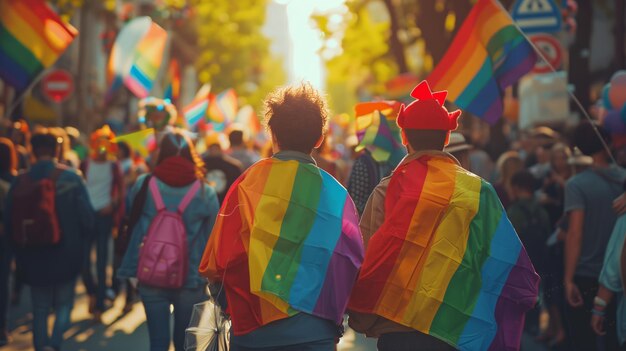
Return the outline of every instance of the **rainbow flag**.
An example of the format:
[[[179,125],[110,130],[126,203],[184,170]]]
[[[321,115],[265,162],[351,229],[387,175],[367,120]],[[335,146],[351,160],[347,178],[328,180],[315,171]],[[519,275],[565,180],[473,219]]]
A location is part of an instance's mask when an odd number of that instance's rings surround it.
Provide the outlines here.
[[[73,26],[62,21],[58,15],[49,7],[45,1],[37,0],[1,0],[0,5],[0,78],[7,84],[15,88],[18,94],[26,90],[43,70],[53,65],[79,33]]]
[[[308,313],[340,324],[363,257],[363,246],[355,207],[345,188],[327,173],[313,165],[271,158],[260,161],[250,168],[231,187],[222,205],[201,262],[199,272],[211,280],[223,282],[228,302],[228,312],[231,316],[235,335],[245,334],[273,321],[289,317],[300,312]]]
[[[348,309],[358,313],[375,314],[440,339],[460,350],[519,350],[525,311],[534,306],[537,300],[539,279],[492,186],[481,178],[468,172],[447,156],[426,154],[414,160],[400,165],[390,179],[385,199],[385,221],[369,241],[365,257],[358,281],[354,288]]]
[[[400,163],[406,154],[406,150],[397,135],[393,133],[386,116],[377,110],[369,114],[358,116],[356,119],[357,139],[359,140],[359,144],[355,150],[358,152],[364,149],[369,150],[373,158],[378,162],[389,162],[394,166]]]
[[[124,135],[118,136],[114,139],[114,142],[125,142],[134,150],[143,156],[144,158],[149,156],[150,152],[156,148],[156,141],[154,131],[154,129],[150,128]]]
[[[261,132],[261,125],[258,117],[251,105],[245,105],[238,111],[234,122],[240,124],[244,130],[248,132],[250,136],[254,137]]]
[[[234,89],[229,89],[222,92],[216,96],[211,94],[210,97],[210,104],[208,114],[208,121],[213,125],[213,129],[217,131],[223,131],[236,117],[238,109],[237,96]]]
[[[152,87],[162,61],[168,33],[149,17],[143,16],[134,19],[125,24],[117,36],[110,55],[107,70],[107,80],[109,87],[106,96],[106,100],[110,100],[116,90],[125,85],[139,98],[147,97]]]
[[[503,114],[503,90],[514,83],[533,68],[537,58],[532,46],[515,25],[506,10],[495,0],[478,0],[464,22],[445,55],[427,79],[434,90],[448,90],[448,99],[462,109],[478,116],[493,125]]]
[[[145,35],[136,47],[134,56],[132,60],[133,63],[128,74],[124,79],[124,83],[133,94],[140,98],[148,97],[158,73],[162,61],[167,38],[167,32],[157,24],[153,22]]]
[[[172,59],[169,65],[167,78],[168,80],[165,91],[164,95],[164,99],[168,99],[171,101],[175,102],[179,99],[180,95],[180,70],[178,62],[176,59]]]
[[[395,167],[407,153],[401,141],[400,130],[396,123],[396,119],[402,104],[396,101],[376,101],[374,102],[365,102],[355,105],[355,117],[356,133],[359,144],[357,147],[357,151],[368,149],[377,162],[389,162]]]
[[[183,114],[187,123],[190,128],[194,127],[199,121],[203,119],[209,106],[209,101],[208,96],[207,98],[195,100],[189,105],[183,109]]]

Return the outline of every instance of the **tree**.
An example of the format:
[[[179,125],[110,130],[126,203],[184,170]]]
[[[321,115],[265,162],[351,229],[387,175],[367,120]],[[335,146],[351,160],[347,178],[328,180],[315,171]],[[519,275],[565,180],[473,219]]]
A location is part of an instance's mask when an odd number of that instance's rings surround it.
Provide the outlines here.
[[[258,108],[266,94],[276,86],[284,83],[286,76],[278,59],[270,55],[269,48],[269,40],[262,34],[261,30],[264,23],[267,1],[251,0],[217,0],[211,1],[193,0],[193,4],[195,16],[193,23],[197,32],[197,42],[198,56],[196,62],[200,83],[211,82],[212,90],[218,92],[225,89],[234,88],[245,103],[249,103]]]

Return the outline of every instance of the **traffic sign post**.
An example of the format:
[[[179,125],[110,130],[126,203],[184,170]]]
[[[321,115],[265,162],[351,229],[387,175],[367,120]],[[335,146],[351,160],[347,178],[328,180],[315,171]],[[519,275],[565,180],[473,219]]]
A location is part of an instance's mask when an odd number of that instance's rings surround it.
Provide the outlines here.
[[[516,0],[511,16],[515,20],[517,24],[524,32],[529,34],[538,33],[555,33],[561,31],[562,27],[562,23],[561,12],[554,0]]]
[[[532,71],[535,73],[546,73],[551,72],[553,68],[558,70],[561,66],[563,61],[563,49],[559,41],[551,35],[543,34],[530,36],[530,39],[535,46],[541,51],[544,57],[549,62],[546,62],[542,59],[538,59]]]
[[[49,100],[56,103],[61,103],[71,96],[74,90],[74,83],[72,75],[65,70],[59,69],[55,69],[43,77],[41,84],[42,93]]]

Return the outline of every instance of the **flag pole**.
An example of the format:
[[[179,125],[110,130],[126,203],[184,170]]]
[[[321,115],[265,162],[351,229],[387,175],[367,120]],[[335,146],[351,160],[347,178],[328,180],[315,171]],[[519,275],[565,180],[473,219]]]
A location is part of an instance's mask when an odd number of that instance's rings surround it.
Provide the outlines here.
[[[580,110],[585,118],[589,121],[595,133],[600,140],[605,150],[608,154],[613,163],[617,164],[616,160],[613,155],[608,145],[602,136],[592,118],[583,106],[579,99],[571,92],[566,88],[567,93],[569,96]],[[514,25],[522,35],[525,39],[531,46],[536,53],[547,65],[553,73],[557,73],[557,70],[550,62],[545,56],[543,52],[535,45],[519,26],[511,16],[506,8],[501,4],[499,0],[494,0],[507,14],[511,20]]]
[[[10,120],[11,115],[17,107],[24,99],[29,91],[35,86],[49,69],[50,68],[46,68],[39,73],[31,83],[19,94],[14,97],[5,112],[4,117],[5,118]]]

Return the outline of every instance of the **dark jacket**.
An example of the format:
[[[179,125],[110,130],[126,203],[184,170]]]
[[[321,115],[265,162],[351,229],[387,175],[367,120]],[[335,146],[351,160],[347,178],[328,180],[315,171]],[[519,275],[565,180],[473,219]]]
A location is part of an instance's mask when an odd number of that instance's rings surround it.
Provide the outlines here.
[[[64,168],[56,182],[56,201],[55,206],[62,234],[61,241],[58,245],[46,247],[28,248],[13,248],[16,255],[16,262],[18,273],[28,285],[43,286],[64,283],[76,278],[81,271],[85,252],[85,239],[94,229],[94,213],[90,203],[84,182],[77,172],[59,165],[52,161],[39,161],[32,166],[31,170],[26,173],[35,180],[50,178],[55,167]],[[12,194],[19,177],[13,183],[7,197],[6,210],[4,218],[6,230],[11,229]]]

